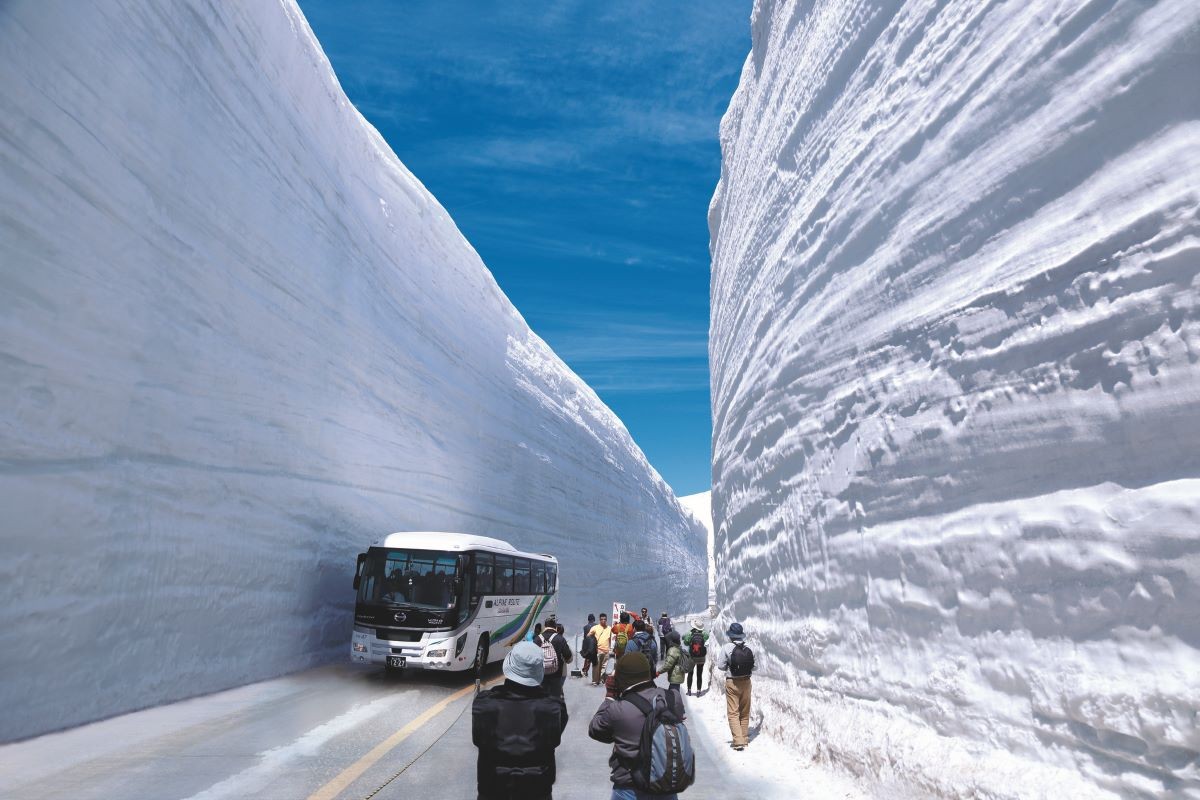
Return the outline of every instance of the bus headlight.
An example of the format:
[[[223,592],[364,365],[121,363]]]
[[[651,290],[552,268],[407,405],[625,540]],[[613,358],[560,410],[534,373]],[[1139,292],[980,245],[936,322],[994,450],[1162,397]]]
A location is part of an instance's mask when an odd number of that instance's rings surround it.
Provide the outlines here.
[[[465,646],[469,634],[465,632],[456,640],[455,653],[455,657],[461,656]]]
[[[436,650],[431,650],[426,652],[426,657],[431,658],[444,658],[448,652],[447,649],[440,649]]]

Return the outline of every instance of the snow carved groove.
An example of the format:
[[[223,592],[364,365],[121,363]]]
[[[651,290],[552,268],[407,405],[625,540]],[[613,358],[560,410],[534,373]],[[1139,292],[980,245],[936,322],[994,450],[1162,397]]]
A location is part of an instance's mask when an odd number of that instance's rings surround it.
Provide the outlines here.
[[[879,779],[950,797],[1200,795],[1200,136],[1200,6],[1187,0],[1001,3],[959,1],[757,0],[753,13],[753,48],[722,126],[723,169],[710,211],[713,261],[711,343],[714,397],[714,488],[718,605],[758,633],[765,659],[759,696],[778,731],[806,751]]]
[[[570,621],[615,599],[672,608],[704,606],[705,534],[645,459],[613,412],[532,333],[443,209],[350,104],[295,3],[147,1],[128,3],[20,2],[0,4],[0,346],[0,738],[8,740],[348,657],[354,555],[380,534],[403,529],[462,530],[494,535],[562,558],[563,610]]]

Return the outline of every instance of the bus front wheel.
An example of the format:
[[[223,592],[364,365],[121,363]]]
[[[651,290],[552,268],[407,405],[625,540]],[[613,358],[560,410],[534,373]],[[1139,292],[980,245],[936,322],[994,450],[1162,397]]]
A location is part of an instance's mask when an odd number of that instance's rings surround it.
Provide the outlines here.
[[[488,634],[482,634],[476,652],[474,668],[477,679],[481,679],[485,665],[486,667],[489,650],[489,643]]]

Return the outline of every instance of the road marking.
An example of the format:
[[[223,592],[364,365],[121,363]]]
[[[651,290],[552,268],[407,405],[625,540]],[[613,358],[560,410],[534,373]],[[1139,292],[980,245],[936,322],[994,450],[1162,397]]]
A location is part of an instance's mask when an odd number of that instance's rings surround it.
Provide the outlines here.
[[[456,701],[475,691],[472,685],[455,692],[434,705],[377,745],[365,755],[311,795],[307,800],[332,800],[393,749]],[[500,677],[487,682],[483,685],[489,686],[504,679]]]

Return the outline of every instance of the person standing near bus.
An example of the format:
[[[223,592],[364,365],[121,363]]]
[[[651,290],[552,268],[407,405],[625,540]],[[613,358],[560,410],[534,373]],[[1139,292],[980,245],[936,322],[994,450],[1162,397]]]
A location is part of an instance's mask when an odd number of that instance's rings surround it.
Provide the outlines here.
[[[611,637],[612,631],[608,625],[607,614],[601,613],[599,617],[599,621],[588,633],[596,639],[596,656],[593,668],[592,685],[599,686],[601,677],[610,654]]]
[[[543,649],[529,641],[521,641],[514,646],[503,662],[504,684],[477,694],[472,706],[472,741],[478,749],[477,776],[478,800],[552,800],[552,788],[556,778],[555,752],[568,721],[567,707],[562,698],[548,695],[543,685]]]

